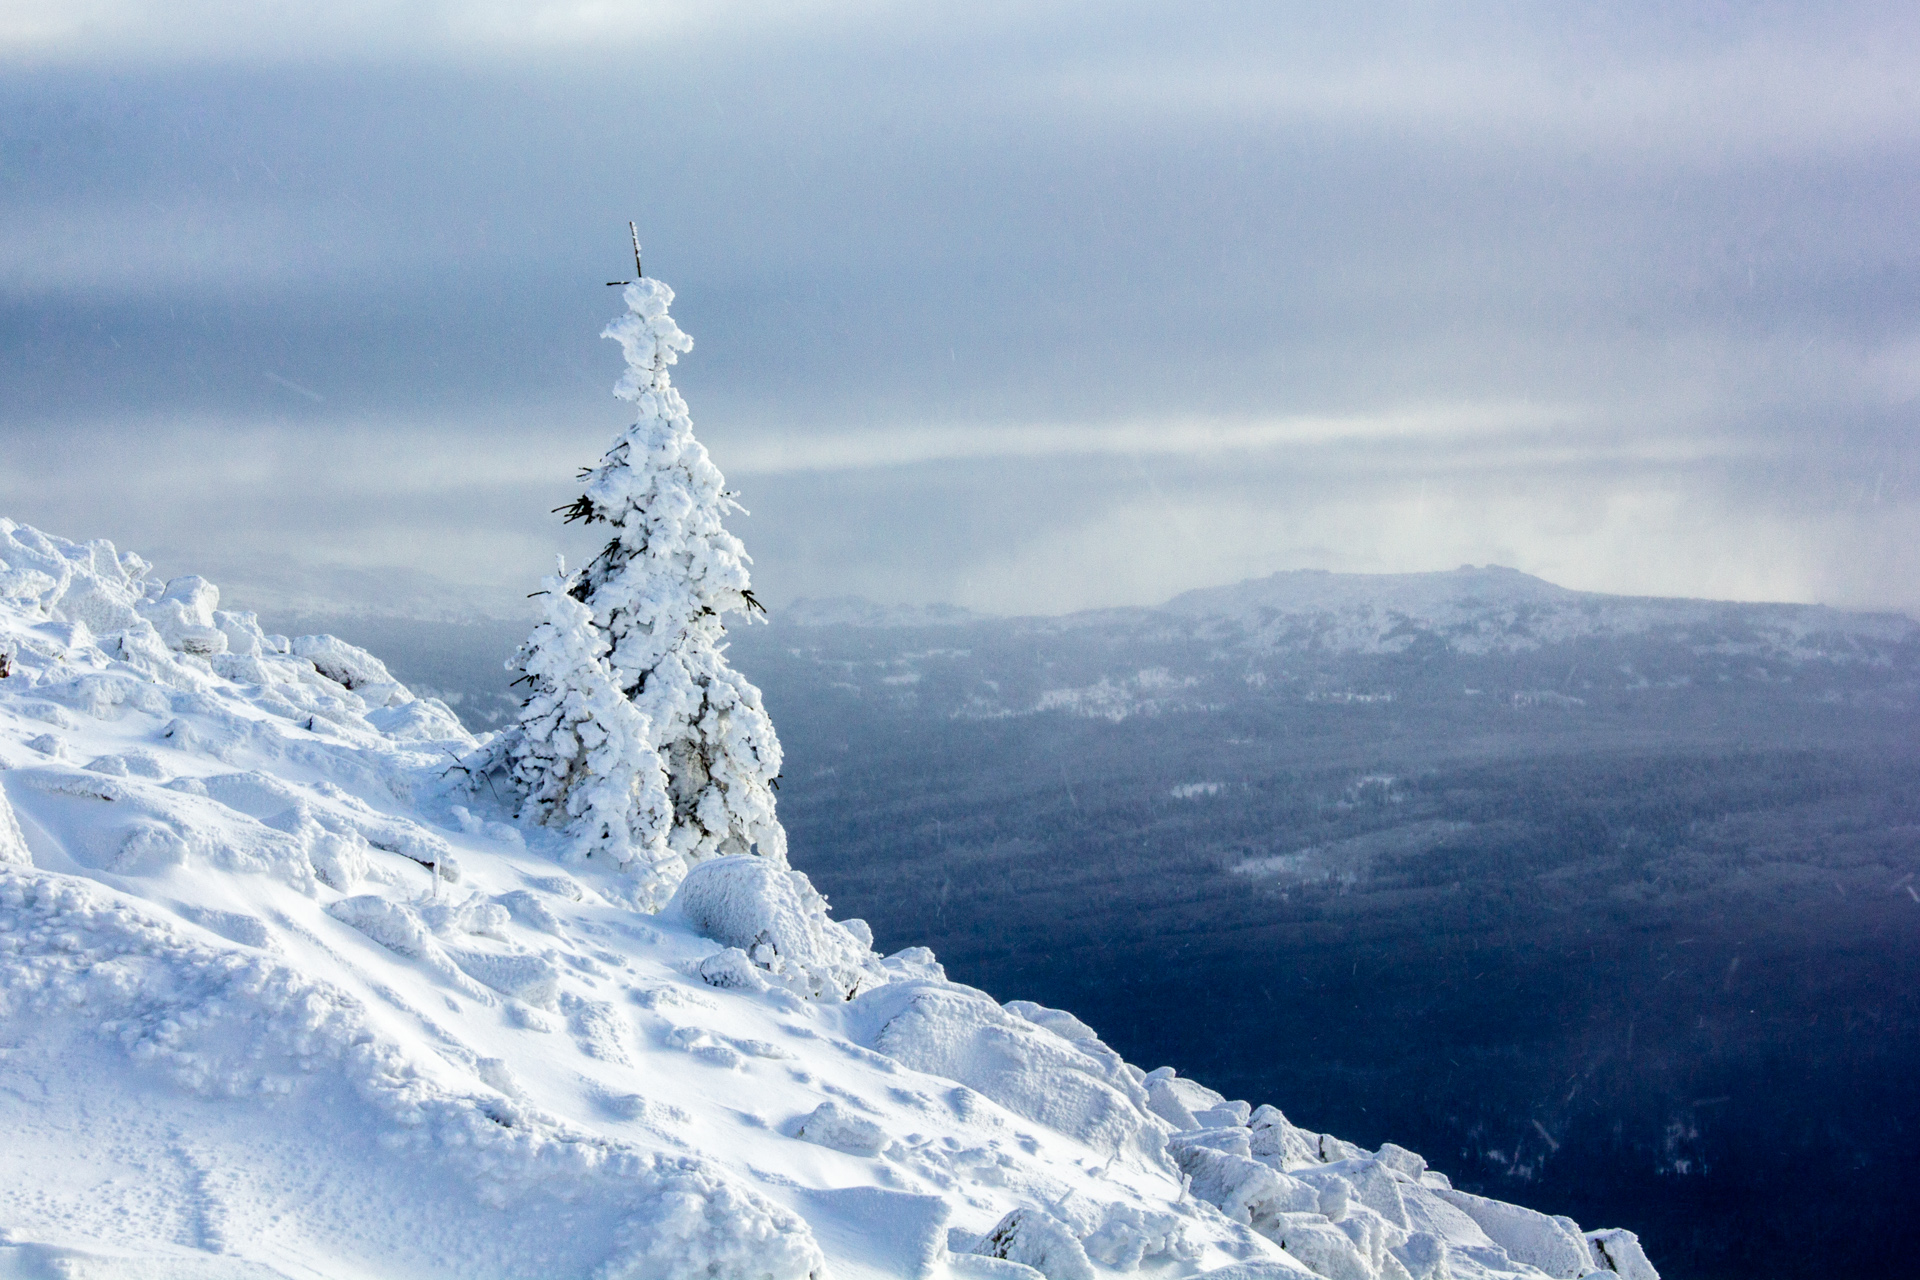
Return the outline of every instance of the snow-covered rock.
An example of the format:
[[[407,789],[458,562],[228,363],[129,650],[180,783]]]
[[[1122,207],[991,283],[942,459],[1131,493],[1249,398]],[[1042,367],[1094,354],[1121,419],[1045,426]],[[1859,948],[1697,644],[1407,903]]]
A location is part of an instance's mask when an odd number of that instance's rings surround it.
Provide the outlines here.
[[[1646,1258],[1636,1233],[1621,1229],[1609,1229],[1585,1233],[1593,1265],[1601,1272],[1610,1272],[1630,1280],[1658,1280],[1658,1273]]]
[[[1591,1254],[1577,1224],[1568,1218],[1545,1215],[1519,1206],[1449,1189],[1434,1192],[1439,1198],[1464,1212],[1515,1260],[1533,1266],[1553,1277],[1578,1277],[1589,1273],[1593,1265]]]
[[[854,1002],[854,1013],[872,1030],[869,1045],[912,1069],[957,1081],[1014,1114],[1073,1137],[1098,1151],[1132,1153],[1158,1162],[1163,1159],[1164,1131],[1144,1109],[1144,1095],[1119,1064],[1009,1014],[982,992],[948,983],[898,981],[866,994]]]
[[[885,1148],[887,1140],[885,1131],[878,1123],[850,1112],[832,1100],[828,1100],[803,1119],[794,1131],[795,1136],[849,1154],[875,1157]]]
[[[215,610],[219,601],[218,588],[198,575],[172,579],[162,588],[157,599],[145,600],[135,606],[169,648],[180,652],[205,656],[226,652],[230,643],[226,632],[215,623]],[[97,631],[101,630],[99,622],[88,622]]]

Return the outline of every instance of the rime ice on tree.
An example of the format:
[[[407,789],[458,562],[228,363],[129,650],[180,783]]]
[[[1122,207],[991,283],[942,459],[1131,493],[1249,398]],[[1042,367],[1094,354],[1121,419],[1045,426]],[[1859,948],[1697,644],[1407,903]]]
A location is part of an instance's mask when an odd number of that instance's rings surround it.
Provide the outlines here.
[[[515,662],[530,690],[507,756],[510,774],[526,795],[529,808],[546,824],[573,828],[586,855],[605,855],[622,864],[638,861],[659,884],[653,893],[665,892],[679,876],[666,842],[671,818],[665,779],[647,717],[623,695],[604,659],[608,644],[592,623],[591,611],[572,595],[578,576],[566,576],[564,567],[543,581],[545,617],[523,646]]]
[[[670,384],[668,366],[693,345],[668,314],[672,290],[644,277],[625,286],[626,314],[609,324],[602,335],[620,341],[628,366],[614,393],[636,404],[637,417],[587,475],[585,493],[565,510],[568,518],[611,526],[607,545],[564,590],[584,607],[584,624],[608,646],[600,666],[647,725],[647,740],[663,769],[667,800],[657,827],[638,791],[630,848],[659,855],[667,889],[686,864],[713,856],[754,852],[785,866],[786,836],[775,815],[772,783],[780,768],[780,747],[758,691],[725,662],[723,616],[756,609],[743,546],[724,526],[723,517],[738,507],[692,429],[684,400]],[[541,797],[574,767],[542,747],[540,736],[557,724],[537,681],[513,755],[515,775],[552,820],[568,824],[579,816]]]

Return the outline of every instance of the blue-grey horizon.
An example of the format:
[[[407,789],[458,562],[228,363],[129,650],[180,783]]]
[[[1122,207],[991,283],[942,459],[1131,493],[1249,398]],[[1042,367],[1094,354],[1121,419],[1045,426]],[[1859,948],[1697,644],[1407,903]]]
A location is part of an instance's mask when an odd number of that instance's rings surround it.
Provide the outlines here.
[[[737,522],[769,601],[836,594],[1024,613],[1143,602],[1292,567],[1405,572],[1498,562],[1580,589],[1920,610],[1920,14],[1895,6],[1547,6],[1045,5],[360,4],[307,13],[202,0],[26,0],[0,18],[0,377],[0,514],[76,538],[104,536],[261,607],[506,611],[582,540],[549,513],[622,425],[616,348],[596,337],[630,268],[629,218],[696,345],[676,371],[700,434],[752,513]]]

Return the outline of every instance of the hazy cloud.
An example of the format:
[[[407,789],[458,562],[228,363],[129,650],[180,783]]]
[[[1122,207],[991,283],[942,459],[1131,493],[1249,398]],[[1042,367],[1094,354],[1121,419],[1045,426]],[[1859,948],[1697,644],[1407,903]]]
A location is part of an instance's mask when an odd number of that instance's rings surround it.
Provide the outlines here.
[[[620,423],[613,347],[599,342],[633,217],[697,347],[678,372],[700,431],[756,512],[743,526],[768,599],[842,591],[1026,609],[1138,600],[1299,564],[1398,570],[1497,560],[1583,586],[1920,606],[1908,548],[1920,533],[1920,233],[1920,23],[1903,7],[1441,7],[1149,6],[361,5],[12,5],[0,23],[0,432],[0,497],[13,517],[161,551],[180,567],[278,565],[275,591],[391,590],[508,609],[569,538],[547,513]]]

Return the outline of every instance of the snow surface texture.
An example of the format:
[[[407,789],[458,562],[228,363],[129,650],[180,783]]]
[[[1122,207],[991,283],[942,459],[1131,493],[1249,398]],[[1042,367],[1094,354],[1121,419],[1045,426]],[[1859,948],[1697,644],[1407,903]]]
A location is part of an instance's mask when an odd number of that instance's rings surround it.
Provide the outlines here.
[[[725,661],[723,617],[759,608],[749,588],[748,555],[722,521],[739,507],[692,429],[685,404],[667,370],[693,344],[667,313],[673,292],[662,283],[644,278],[626,286],[627,314],[610,323],[602,335],[620,342],[628,364],[614,394],[635,403],[639,414],[586,477],[585,493],[566,510],[569,519],[610,526],[609,542],[578,579],[549,578],[547,617],[520,652],[518,666],[532,693],[503,749],[514,781],[528,793],[536,817],[571,830],[584,854],[608,853],[633,875],[635,904],[656,908],[691,864],[709,857],[756,853],[784,868],[787,838],[775,815],[774,788],[782,753],[758,691]],[[632,699],[632,709],[609,706],[610,697]]]
[[[1369,1153],[1175,1075],[1128,1065],[1073,1015],[955,985],[923,948],[879,958],[861,921],[836,922],[804,876],[763,858],[702,861],[657,916],[633,910],[615,863],[558,864],[567,837],[511,813],[453,763],[477,747],[442,706],[412,697],[372,656],[332,639],[269,637],[198,579],[149,583],[143,563],[100,542],[79,546],[0,522],[0,839],[0,1276],[803,1280],[807,1277],[1102,1277],[1377,1280],[1604,1275],[1654,1277],[1634,1238],[1455,1191],[1417,1155],[1390,1145]]]

